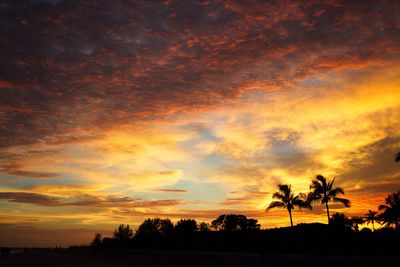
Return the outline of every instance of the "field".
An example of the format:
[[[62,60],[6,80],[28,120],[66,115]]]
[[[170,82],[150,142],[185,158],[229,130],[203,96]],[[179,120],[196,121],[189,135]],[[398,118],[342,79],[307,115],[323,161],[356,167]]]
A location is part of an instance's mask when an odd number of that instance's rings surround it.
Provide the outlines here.
[[[284,254],[230,253],[193,252],[141,251],[121,251],[110,253],[97,253],[61,251],[45,251],[43,252],[16,253],[0,257],[0,266],[5,267],[25,266],[36,267],[58,266],[59,267],[107,267],[116,266],[123,267],[127,266],[134,267],[184,267],[189,266],[200,267],[212,267],[231,266],[235,267],[248,266],[269,266],[273,267],[286,266],[322,266],[326,267],[335,266],[400,266],[400,256],[369,256],[369,257],[341,255],[306,255]]]

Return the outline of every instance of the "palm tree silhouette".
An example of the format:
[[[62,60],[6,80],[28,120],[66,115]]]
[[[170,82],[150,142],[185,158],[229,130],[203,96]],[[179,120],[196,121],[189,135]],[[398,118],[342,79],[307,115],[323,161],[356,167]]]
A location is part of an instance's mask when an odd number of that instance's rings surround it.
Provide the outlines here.
[[[348,199],[336,197],[341,194],[344,195],[344,190],[339,187],[334,188],[333,186],[335,179],[331,181],[327,181],[325,177],[321,175],[317,175],[310,186],[313,191],[311,193],[311,201],[321,200],[321,204],[325,204],[328,218],[328,224],[330,223],[330,219],[328,202],[332,201],[343,204],[346,207],[350,207],[350,202]]]
[[[367,225],[370,223],[372,224],[373,231],[375,231],[374,224],[377,220],[378,218],[377,214],[379,214],[375,211],[369,210],[367,214],[365,215],[364,219]]]
[[[283,185],[279,184],[278,187],[279,191],[273,194],[273,198],[278,199],[278,201],[272,201],[266,210],[266,211],[270,210],[270,209],[278,207],[287,209],[290,217],[290,222],[291,226],[293,226],[292,215],[291,213],[295,206],[296,206],[300,208],[305,208],[312,209],[310,202],[306,200],[306,198],[305,194],[301,193],[295,196],[293,192],[291,190],[291,185]]]
[[[378,209],[382,211],[383,211],[381,215],[380,216],[383,222],[388,226],[394,225],[398,230],[400,226],[400,191],[397,191],[399,192],[389,194],[385,201],[387,203],[384,205],[380,205]]]
[[[398,162],[400,162],[400,152],[398,152],[395,157],[395,161]]]

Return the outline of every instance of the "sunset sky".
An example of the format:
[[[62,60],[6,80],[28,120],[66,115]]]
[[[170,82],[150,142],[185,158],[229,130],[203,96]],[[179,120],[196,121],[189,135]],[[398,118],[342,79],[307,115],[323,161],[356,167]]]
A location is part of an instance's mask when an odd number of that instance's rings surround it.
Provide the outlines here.
[[[0,245],[52,246],[89,243],[97,230],[108,236],[121,222],[135,227],[148,217],[189,218],[209,222],[221,214],[235,213],[258,219],[264,228],[290,225],[287,211],[277,209],[264,213],[279,183],[291,184],[294,192],[307,192],[311,181],[318,173],[335,180],[336,185],[343,187],[352,204],[351,209],[332,204],[332,209],[350,215],[362,215],[382,204],[386,195],[400,189],[400,163],[394,163],[394,156],[400,149],[400,1],[202,1],[126,1],[8,0],[0,2]],[[325,209],[316,203],[312,211],[293,211],[293,223],[326,222]]]

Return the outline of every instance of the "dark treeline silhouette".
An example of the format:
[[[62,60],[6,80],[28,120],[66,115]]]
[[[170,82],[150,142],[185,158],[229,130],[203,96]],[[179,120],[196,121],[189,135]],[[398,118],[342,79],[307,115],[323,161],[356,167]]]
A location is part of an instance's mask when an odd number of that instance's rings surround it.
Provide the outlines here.
[[[288,227],[269,229],[261,229],[256,219],[247,218],[243,215],[227,214],[219,216],[209,224],[204,222],[199,223],[193,219],[182,219],[174,223],[170,219],[150,218],[145,220],[134,233],[129,225],[119,225],[115,231],[112,238],[102,238],[98,232],[90,245],[98,251],[126,248],[144,250],[191,250],[214,251],[234,251],[272,253],[311,253],[376,254],[397,253],[400,236],[400,192],[388,194],[384,205],[379,205],[380,213],[371,210],[364,216],[347,217],[344,213],[334,213],[329,219],[329,224],[314,223],[308,224],[300,224]],[[304,207],[321,198],[313,196],[314,192],[295,196],[291,191],[290,186],[280,186],[279,196],[275,197],[281,200],[284,205],[279,204],[275,207],[283,207],[289,210],[299,198],[302,202],[300,206]],[[342,189],[333,188],[333,181],[326,183],[326,191],[323,196],[336,197],[337,192],[344,193]],[[374,231],[368,228],[359,229],[361,224],[371,224]],[[383,225],[379,230],[374,227],[376,223]],[[330,202],[323,200],[324,205]]]

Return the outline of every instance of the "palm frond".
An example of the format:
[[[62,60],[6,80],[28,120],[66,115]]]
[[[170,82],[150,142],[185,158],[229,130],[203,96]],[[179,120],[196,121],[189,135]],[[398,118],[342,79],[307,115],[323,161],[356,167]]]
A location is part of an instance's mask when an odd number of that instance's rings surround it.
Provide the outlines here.
[[[311,201],[309,201],[308,197],[309,196],[303,193],[299,193],[293,200],[293,205],[295,205],[299,207],[300,208],[306,208],[312,210]]]
[[[283,192],[276,192],[271,196],[275,199],[279,199],[277,200],[285,201],[286,196],[283,194],[281,193]]]
[[[316,180],[312,180],[310,187],[310,190],[311,188],[314,192],[319,193],[321,193],[319,194],[323,193],[324,190],[322,185],[319,181],[315,179]]]
[[[285,205],[286,204],[280,201],[274,201],[270,203],[270,204],[266,210],[267,211],[268,211],[273,208],[280,207],[284,207]]]
[[[331,191],[332,190],[335,179],[334,177],[332,181],[329,181],[327,182],[326,191]]]
[[[279,191],[280,191],[286,195],[288,195],[286,196],[290,195],[291,189],[291,185],[281,184],[278,185]]]
[[[379,205],[378,208],[378,210],[382,211],[380,210],[385,210],[390,209],[390,207],[386,205]]]
[[[316,177],[316,181],[317,180],[321,183],[323,188],[327,188],[327,181],[325,177],[321,175],[317,175]]]
[[[342,204],[346,207],[350,207],[351,204],[350,200],[344,198],[340,198],[334,197],[331,199],[335,202],[338,202]]]
[[[329,197],[335,197],[340,194],[344,195],[344,190],[342,188],[338,187],[336,188],[331,190],[328,194]]]

